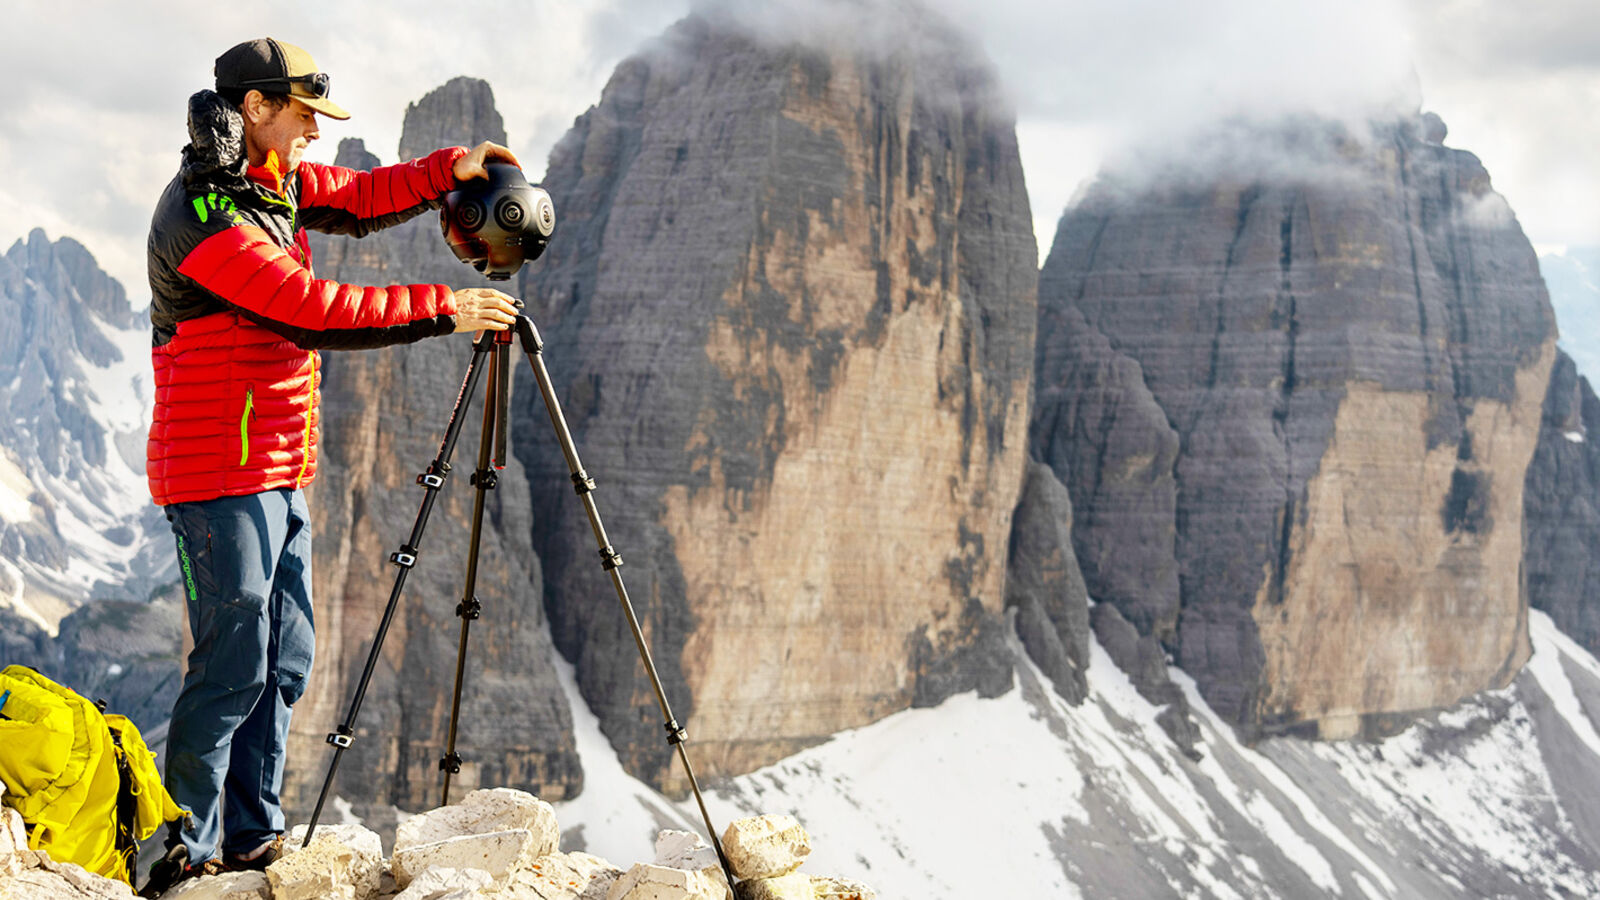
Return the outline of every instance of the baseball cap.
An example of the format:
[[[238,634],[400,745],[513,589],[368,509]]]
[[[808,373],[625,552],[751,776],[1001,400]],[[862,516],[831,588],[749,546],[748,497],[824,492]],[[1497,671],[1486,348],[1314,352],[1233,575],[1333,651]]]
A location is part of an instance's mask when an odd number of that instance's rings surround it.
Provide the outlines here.
[[[237,44],[216,59],[214,70],[217,91],[230,89],[241,90],[257,89],[265,92],[286,93],[300,100],[314,111],[335,119],[349,119],[350,114],[329,99],[330,86],[329,77],[318,70],[310,54],[302,48],[270,38],[261,38]]]

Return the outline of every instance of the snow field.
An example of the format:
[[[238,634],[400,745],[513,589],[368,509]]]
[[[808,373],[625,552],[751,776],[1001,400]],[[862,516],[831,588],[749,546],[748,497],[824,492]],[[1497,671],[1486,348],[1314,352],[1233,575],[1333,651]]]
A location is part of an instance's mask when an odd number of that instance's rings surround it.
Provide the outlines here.
[[[1551,828],[1570,830],[1540,755],[1539,737],[1514,688],[1482,695],[1380,744],[1273,740],[1247,748],[1202,700],[1192,678],[1173,670],[1202,727],[1201,762],[1187,761],[1155,721],[1160,710],[1145,700],[1097,643],[1093,643],[1087,701],[1074,708],[1052,692],[1038,670],[1022,657],[1013,691],[989,701],[963,693],[932,709],[905,710],[755,772],[708,786],[708,807],[719,830],[735,818],[760,813],[794,814],[813,835],[815,849],[803,872],[860,878],[890,898],[1083,897],[1087,861],[1131,843],[1167,880],[1173,897],[1218,898],[1279,896],[1262,863],[1242,850],[1206,798],[1215,795],[1327,895],[1403,899],[1409,890],[1394,867],[1423,867],[1430,882],[1463,895],[1471,889],[1452,873],[1471,865],[1495,865],[1540,894],[1600,896],[1600,873],[1585,871],[1554,849]],[[573,714],[587,781],[583,796],[555,805],[564,833],[578,828],[588,851],[613,860],[650,859],[655,831],[666,826],[705,831],[693,801],[675,805],[624,772],[577,691],[569,666],[557,660]],[[1561,666],[1561,656],[1600,677],[1600,664],[1535,612],[1533,676],[1600,762],[1600,736],[1585,715]],[[1312,793],[1272,757],[1293,758],[1337,778],[1335,790]],[[1091,806],[1108,804],[1126,815],[1117,834],[1098,832]],[[1429,852],[1419,860],[1407,847],[1420,843]]]

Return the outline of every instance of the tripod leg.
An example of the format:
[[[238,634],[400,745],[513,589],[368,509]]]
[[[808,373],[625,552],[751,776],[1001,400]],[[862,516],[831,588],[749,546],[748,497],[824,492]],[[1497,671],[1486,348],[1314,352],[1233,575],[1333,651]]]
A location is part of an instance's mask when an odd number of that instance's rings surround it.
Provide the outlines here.
[[[687,733],[675,719],[620,573],[622,558],[611,545],[603,527],[593,497],[595,482],[583,468],[542,357],[543,342],[530,318],[518,316],[515,329],[532,368],[553,427],[567,463],[573,483],[584,507],[599,548],[602,566],[609,574],[652,685],[664,720],[668,743],[676,748],[710,838],[730,887],[735,883],[733,872],[711,820],[685,747]]]
[[[343,754],[354,743],[354,726],[410,570],[416,563],[421,540],[437,496],[450,470],[449,460],[461,430],[463,413],[482,372],[482,364],[493,344],[492,333],[487,333],[473,345],[474,352],[455,403],[438,453],[426,472],[418,476],[417,482],[425,487],[425,494],[408,541],[389,559],[399,570],[362,673],[345,717],[335,732],[327,735],[327,742],[334,747],[334,752],[302,845],[309,845],[327,800]]]
[[[479,559],[484,509],[487,492],[496,488],[497,477],[491,465],[491,448],[493,436],[505,429],[504,413],[509,365],[509,341],[498,341],[491,357],[485,400],[477,469],[471,478],[471,483],[476,489],[471,526],[466,578],[461,601],[455,611],[461,620],[453,695],[446,750],[439,762],[442,778],[441,805],[448,805],[452,776],[460,772],[462,760],[456,751],[460,706],[465,673],[466,655],[471,623],[481,616],[482,606],[476,595],[476,582]]]

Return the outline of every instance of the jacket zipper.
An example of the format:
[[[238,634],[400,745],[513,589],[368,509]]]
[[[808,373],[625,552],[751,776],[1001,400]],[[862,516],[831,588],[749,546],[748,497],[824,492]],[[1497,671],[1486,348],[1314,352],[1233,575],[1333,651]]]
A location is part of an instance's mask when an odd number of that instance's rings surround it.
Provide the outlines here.
[[[253,418],[253,386],[247,388],[247,393],[244,408],[240,418],[239,428],[241,441],[241,453],[238,465],[244,466],[248,460],[249,449],[248,421]]]
[[[318,360],[316,351],[308,351],[308,358],[311,363],[311,372],[308,388],[308,395],[302,439],[302,462],[294,483],[297,490],[301,487],[309,464],[311,449],[311,439],[312,417],[315,411],[316,388],[318,368]]]

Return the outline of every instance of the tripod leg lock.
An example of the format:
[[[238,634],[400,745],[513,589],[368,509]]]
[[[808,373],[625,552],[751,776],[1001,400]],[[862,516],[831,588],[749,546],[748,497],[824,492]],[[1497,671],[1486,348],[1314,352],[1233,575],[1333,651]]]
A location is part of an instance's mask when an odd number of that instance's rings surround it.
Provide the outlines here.
[[[602,568],[607,571],[611,571],[621,567],[624,563],[622,557],[612,546],[608,545],[598,550],[602,560]]]
[[[581,470],[571,475],[571,480],[573,481],[576,493],[581,496],[594,491],[596,487],[596,482],[585,470]]]
[[[419,551],[415,548],[408,545],[403,545],[400,550],[390,555],[390,562],[395,565],[401,568],[409,569],[415,566]]]
[[[326,743],[342,749],[349,749],[353,744],[353,734],[347,726],[340,726],[337,732],[329,733],[326,737]]]
[[[445,481],[445,475],[442,473],[436,473],[431,471],[419,475],[416,480],[418,484],[430,489],[438,490],[443,488]]]
[[[482,614],[482,604],[475,596],[459,604],[456,608],[456,615],[464,619],[471,620],[475,620],[480,618]]]
[[[664,727],[668,733],[668,743],[672,745],[677,745],[682,744],[687,740],[688,736],[686,731],[674,718],[665,723]]]
[[[484,490],[494,490],[497,485],[497,475],[493,469],[483,469],[475,472],[469,480],[472,487],[480,487]]]
[[[439,764],[439,769],[450,774],[460,774],[463,763],[463,758],[457,753],[452,751],[441,757]]]

